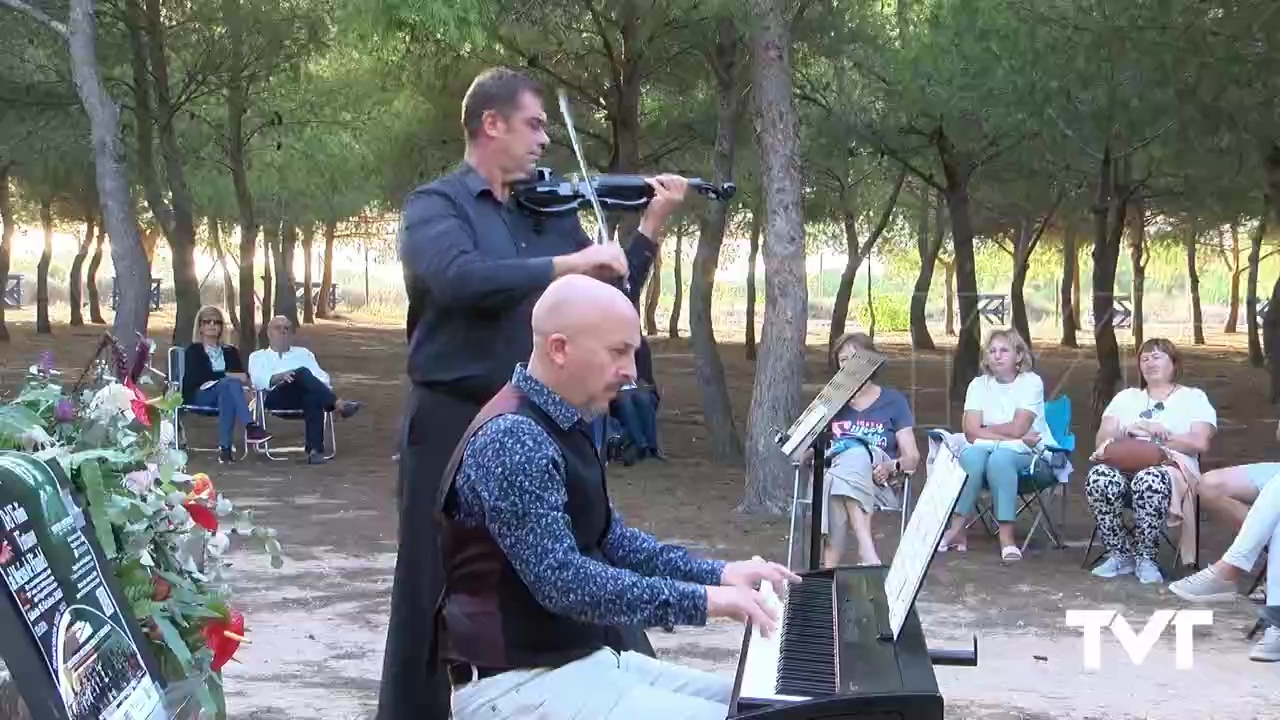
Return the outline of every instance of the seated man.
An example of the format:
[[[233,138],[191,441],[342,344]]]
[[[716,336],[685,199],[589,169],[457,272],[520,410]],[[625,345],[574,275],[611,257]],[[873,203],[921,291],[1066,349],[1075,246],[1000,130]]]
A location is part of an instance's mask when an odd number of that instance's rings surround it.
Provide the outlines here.
[[[344,419],[353,416],[360,408],[359,403],[338,399],[331,387],[331,380],[328,374],[320,368],[314,355],[309,349],[292,345],[293,329],[291,321],[283,316],[276,316],[268,324],[269,347],[251,353],[248,364],[249,377],[255,388],[266,390],[264,403],[269,410],[302,410],[305,427],[305,447],[308,463],[319,464],[324,462],[324,413],[335,411]]]
[[[454,682],[453,717],[458,720],[477,718],[724,720],[732,690],[732,679],[664,662],[627,650],[626,633],[633,628],[672,624],[703,625],[710,616],[752,621],[766,634],[774,632],[777,611],[755,589],[763,578],[776,584],[800,579],[779,565],[761,560],[727,563],[700,558],[627,526],[612,507],[589,423],[635,375],[634,355],[641,334],[638,314],[619,290],[587,276],[571,275],[553,281],[533,308],[533,350],[528,364],[517,366],[511,380],[470,425],[445,473],[440,500],[445,587],[439,607],[438,655]]]

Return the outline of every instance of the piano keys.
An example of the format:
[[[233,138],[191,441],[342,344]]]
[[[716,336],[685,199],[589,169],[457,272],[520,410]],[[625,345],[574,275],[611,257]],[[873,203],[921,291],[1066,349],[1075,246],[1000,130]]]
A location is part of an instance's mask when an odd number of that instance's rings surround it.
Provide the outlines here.
[[[977,665],[976,639],[973,652],[930,652],[914,608],[909,611],[896,641],[892,633],[884,584],[888,568],[859,566],[802,572],[802,583],[775,588],[763,583],[761,590],[771,604],[780,609],[778,632],[766,639],[754,625],[746,629],[728,718],[747,720],[855,719],[860,720],[942,720],[945,708],[933,671],[933,664]]]

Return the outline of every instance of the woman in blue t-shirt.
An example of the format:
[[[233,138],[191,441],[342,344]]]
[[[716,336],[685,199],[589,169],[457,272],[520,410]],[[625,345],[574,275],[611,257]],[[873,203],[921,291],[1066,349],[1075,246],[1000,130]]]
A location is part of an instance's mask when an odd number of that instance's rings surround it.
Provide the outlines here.
[[[914,418],[906,396],[898,390],[881,386],[877,382],[883,368],[883,364],[832,420],[832,441],[827,455],[829,462],[824,528],[827,538],[823,561],[825,568],[840,564],[850,530],[857,540],[860,563],[864,565],[881,565],[872,537],[870,519],[876,507],[898,508],[900,501],[893,489],[902,475],[913,473],[921,459],[913,432]],[[841,367],[857,352],[876,352],[871,339],[863,333],[847,333],[836,341],[832,351]]]

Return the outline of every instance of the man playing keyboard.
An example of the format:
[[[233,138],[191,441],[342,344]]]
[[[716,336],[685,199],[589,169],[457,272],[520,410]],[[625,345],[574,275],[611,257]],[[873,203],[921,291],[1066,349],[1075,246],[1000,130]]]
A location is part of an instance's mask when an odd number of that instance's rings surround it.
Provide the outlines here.
[[[532,310],[534,346],[529,362],[516,367],[509,383],[481,412],[462,439],[445,474],[440,503],[446,585],[439,607],[439,657],[454,682],[453,715],[457,720],[476,718],[725,719],[732,691],[732,679],[656,660],[633,652],[616,652],[623,629],[631,626],[704,625],[710,616],[748,620],[771,635],[778,613],[756,588],[762,579],[776,585],[800,579],[781,565],[758,560],[730,563],[701,558],[627,526],[612,507],[589,423],[635,375],[634,353],[641,340],[638,314],[620,290],[587,276],[570,275],[552,282]]]

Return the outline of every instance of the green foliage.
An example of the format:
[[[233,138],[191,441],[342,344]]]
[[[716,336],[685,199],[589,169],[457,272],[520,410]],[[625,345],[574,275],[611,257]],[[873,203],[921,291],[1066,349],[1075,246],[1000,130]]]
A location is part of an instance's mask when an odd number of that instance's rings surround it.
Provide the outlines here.
[[[910,329],[910,319],[909,304],[904,303],[900,297],[873,294],[870,305],[863,299],[854,301],[856,319],[860,326],[869,329],[872,325],[872,309],[874,309],[874,326],[877,332],[904,332]]]

